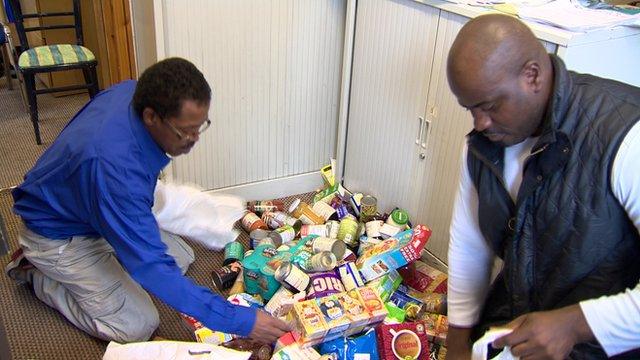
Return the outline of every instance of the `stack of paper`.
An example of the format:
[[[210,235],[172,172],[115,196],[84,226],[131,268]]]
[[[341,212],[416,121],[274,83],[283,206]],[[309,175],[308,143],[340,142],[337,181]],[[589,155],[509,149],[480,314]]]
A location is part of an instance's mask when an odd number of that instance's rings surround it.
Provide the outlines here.
[[[540,6],[523,6],[518,8],[517,15],[522,19],[550,25],[569,30],[585,32],[591,30],[603,28],[607,28],[622,25],[633,25],[637,26],[640,22],[640,14],[626,14],[621,12],[610,10],[585,8],[580,5],[569,0],[556,0]]]

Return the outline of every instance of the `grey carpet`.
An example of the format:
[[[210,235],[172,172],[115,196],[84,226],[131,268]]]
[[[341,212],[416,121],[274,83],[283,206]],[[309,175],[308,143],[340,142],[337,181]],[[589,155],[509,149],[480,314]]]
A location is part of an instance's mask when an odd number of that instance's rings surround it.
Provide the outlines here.
[[[18,286],[0,272],[0,293],[1,319],[5,326],[13,359],[101,359],[107,343],[90,337],[77,329],[58,313],[40,302],[26,286]],[[88,99],[86,95],[80,95],[58,98],[46,95],[39,97],[41,125],[43,145],[36,145],[28,113],[24,110],[18,90],[8,91],[0,79],[0,123],[2,131],[0,145],[0,188],[6,188],[20,183],[24,173],[30,169],[40,155],[44,152],[71,117]],[[222,265],[223,257],[222,253],[208,250],[197,244],[191,244],[196,254],[196,260],[187,273],[198,284],[212,288],[210,273],[213,269]],[[183,324],[176,312],[154,298],[159,311],[161,323],[155,335],[167,339],[189,341],[193,340],[191,334]],[[17,239],[20,220],[10,211],[13,203],[9,190],[2,190],[0,194],[0,215],[4,219],[9,238],[9,247],[11,251],[17,249]],[[248,234],[242,230],[239,241],[248,249]],[[9,255],[0,257],[0,266],[4,267],[9,260]],[[312,193],[299,196],[306,201],[311,201]],[[293,196],[283,199],[288,206],[297,196]]]
[[[29,114],[21,98],[16,81],[13,82],[14,89],[8,91],[5,78],[1,78],[0,86],[0,189],[16,185],[20,183],[26,171],[30,169],[38,158],[54,140],[73,115],[88,101],[89,97],[85,94],[61,97],[57,98],[49,94],[38,95],[39,120],[40,130],[43,144],[39,146],[35,141],[35,136]]]

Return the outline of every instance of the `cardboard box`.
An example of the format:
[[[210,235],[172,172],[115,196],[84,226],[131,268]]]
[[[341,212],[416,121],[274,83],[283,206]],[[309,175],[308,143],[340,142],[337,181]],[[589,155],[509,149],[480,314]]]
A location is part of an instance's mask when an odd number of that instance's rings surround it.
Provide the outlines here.
[[[430,351],[424,324],[421,322],[407,322],[409,323],[385,325],[384,323],[376,328],[377,341],[380,358],[382,360],[391,360],[404,359],[409,360],[428,359]]]
[[[296,327],[300,335],[299,342],[308,345],[312,344],[314,340],[322,340],[329,330],[328,324],[326,323],[324,315],[318,306],[315,298],[294,304],[293,313],[296,323]]]
[[[356,265],[365,279],[365,281],[370,281],[380,277],[388,273],[393,269],[397,269],[409,263],[418,259],[431,234],[431,230],[427,227],[423,225],[418,225],[413,228],[402,232],[393,237],[386,240],[365,250],[356,262]]]
[[[383,321],[388,313],[381,298],[369,287],[365,286],[349,291],[348,294],[355,299],[357,299],[362,303],[369,314],[370,317],[367,325],[371,325],[376,324]]]

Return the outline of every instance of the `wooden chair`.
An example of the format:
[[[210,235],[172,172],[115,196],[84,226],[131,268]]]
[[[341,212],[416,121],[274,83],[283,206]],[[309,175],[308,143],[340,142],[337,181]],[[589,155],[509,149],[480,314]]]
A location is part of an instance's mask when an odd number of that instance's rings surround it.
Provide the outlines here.
[[[38,122],[37,95],[41,94],[82,89],[87,89],[92,99],[99,91],[98,79],[96,70],[97,62],[93,53],[83,46],[83,38],[80,5],[80,0],[73,0],[73,10],[68,12],[38,13],[23,14],[21,8],[19,0],[9,0],[15,19],[16,31],[21,44],[22,52],[19,56],[17,68],[23,75],[29,106],[30,117],[33,124],[37,144],[42,144]],[[70,70],[73,69],[82,69],[85,80],[85,84],[37,89],[35,81],[35,74],[42,73]],[[27,33],[33,31],[53,30],[54,29],[75,29],[76,44],[52,44],[30,48],[28,42]],[[24,19],[41,19],[50,17],[73,17],[73,24],[24,27]]]

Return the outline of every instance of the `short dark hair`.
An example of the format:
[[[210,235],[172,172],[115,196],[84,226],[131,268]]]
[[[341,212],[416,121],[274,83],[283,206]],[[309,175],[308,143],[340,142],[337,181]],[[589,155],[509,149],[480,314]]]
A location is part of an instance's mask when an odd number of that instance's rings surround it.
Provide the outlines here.
[[[138,80],[132,102],[135,111],[141,116],[146,106],[152,109],[162,118],[179,116],[183,101],[190,100],[203,104],[208,104],[211,99],[211,90],[203,74],[190,62],[182,58],[174,57],[165,59],[153,65],[144,71]]]

